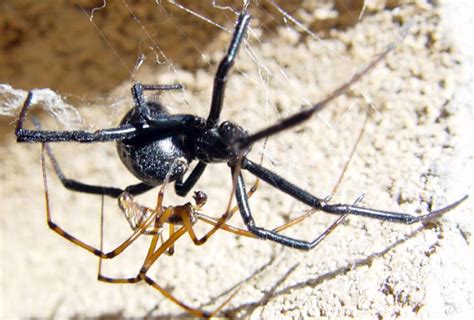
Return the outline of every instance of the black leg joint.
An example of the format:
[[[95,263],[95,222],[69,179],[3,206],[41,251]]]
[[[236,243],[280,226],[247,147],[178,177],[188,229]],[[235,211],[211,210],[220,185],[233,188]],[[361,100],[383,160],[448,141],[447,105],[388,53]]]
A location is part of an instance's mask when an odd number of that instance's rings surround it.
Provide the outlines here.
[[[183,197],[187,195],[197,182],[205,170],[207,166],[207,164],[203,162],[200,161],[193,170],[186,180],[183,182],[182,178],[178,179],[175,183],[175,190],[176,194]]]

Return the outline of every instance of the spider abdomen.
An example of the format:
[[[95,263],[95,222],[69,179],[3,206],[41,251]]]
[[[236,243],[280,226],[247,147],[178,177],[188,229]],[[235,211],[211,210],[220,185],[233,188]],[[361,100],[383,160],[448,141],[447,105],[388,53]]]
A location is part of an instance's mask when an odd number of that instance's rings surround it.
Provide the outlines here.
[[[155,140],[149,141],[139,145],[120,142],[117,143],[117,151],[122,162],[133,175],[147,184],[156,186],[162,184],[165,180],[174,181],[183,175],[188,170],[190,160],[181,147],[181,138],[174,136],[170,136]]]
[[[122,162],[132,174],[140,180],[150,185],[156,186],[161,184],[166,180],[170,182],[176,180],[186,172],[192,159],[190,141],[184,133],[180,134],[172,130],[156,130],[156,132],[146,135],[142,135],[136,138],[117,142],[117,151]],[[121,125],[128,124],[139,124],[144,122],[137,108],[133,108],[124,118],[121,122]],[[159,103],[147,103],[152,117],[159,116],[163,117],[169,115]]]

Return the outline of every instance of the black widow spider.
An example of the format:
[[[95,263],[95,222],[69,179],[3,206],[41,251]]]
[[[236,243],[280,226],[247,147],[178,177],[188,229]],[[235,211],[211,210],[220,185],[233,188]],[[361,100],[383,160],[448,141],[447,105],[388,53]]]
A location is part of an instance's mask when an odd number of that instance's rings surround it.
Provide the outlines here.
[[[251,16],[244,11],[238,17],[230,45],[216,72],[209,115],[206,119],[190,114],[171,115],[157,102],[146,101],[144,95],[145,90],[171,90],[180,89],[182,85],[143,85],[137,82],[131,89],[135,105],[125,116],[118,127],[91,132],[83,131],[52,131],[23,129],[28,109],[32,100],[32,92],[28,94],[17,123],[16,134],[18,142],[49,142],[72,141],[86,143],[116,141],[118,154],[123,163],[141,182],[122,189],[114,187],[92,185],[69,179],[57,172],[64,186],[70,190],[118,198],[124,191],[134,196],[143,193],[168,181],[174,182],[175,190],[178,195],[185,196],[193,187],[202,175],[208,164],[223,162],[227,163],[231,169],[238,208],[248,231],[258,238],[273,241],[295,249],[310,250],[320,242],[320,236],[310,242],[282,235],[276,230],[271,230],[256,226],[248,202],[248,197],[240,170],[246,170],[281,191],[315,209],[342,216],[349,214],[359,215],[392,222],[410,224],[435,218],[454,208],[466,199],[467,195],[445,207],[420,216],[360,207],[356,205],[342,204],[329,204],[327,199],[318,198],[273,172],[245,157],[253,143],[257,141],[293,127],[307,120],[331,101],[342,94],[354,83],[378,64],[395,46],[389,46],[369,64],[350,79],[331,93],[328,97],[308,108],[303,110],[253,134],[249,134],[245,129],[229,121],[219,122],[223,104],[226,81],[246,32]],[[222,227],[232,214],[229,209],[216,222],[206,238]],[[193,160],[199,161],[188,177],[183,178]],[[139,272],[143,276],[151,264],[145,264]],[[54,223],[50,221],[50,228],[61,234]],[[94,254],[108,258],[108,256],[96,250]]]

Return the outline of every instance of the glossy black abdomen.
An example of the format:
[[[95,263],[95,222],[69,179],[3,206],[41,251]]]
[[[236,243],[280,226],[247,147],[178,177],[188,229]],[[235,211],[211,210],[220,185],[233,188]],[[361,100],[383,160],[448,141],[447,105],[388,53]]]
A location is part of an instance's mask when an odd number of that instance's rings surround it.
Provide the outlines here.
[[[192,159],[190,155],[190,142],[186,135],[178,132],[165,130],[161,132],[159,130],[154,133],[139,138],[122,141],[117,141],[117,151],[122,162],[132,174],[140,180],[150,185],[161,185],[165,180],[174,181],[183,175],[187,170]],[[121,125],[128,124],[138,124],[144,122],[137,108],[132,108],[121,121]],[[153,102],[148,102],[147,105],[149,109],[151,117],[161,117],[169,115],[160,104]]]

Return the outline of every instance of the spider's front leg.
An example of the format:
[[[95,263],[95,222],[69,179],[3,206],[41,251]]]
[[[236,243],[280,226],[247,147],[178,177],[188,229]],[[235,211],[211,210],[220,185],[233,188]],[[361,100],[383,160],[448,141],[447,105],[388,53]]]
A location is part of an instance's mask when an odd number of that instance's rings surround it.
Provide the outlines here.
[[[239,172],[237,179],[237,184],[235,193],[238,206],[243,220],[249,231],[259,238],[266,240],[270,240],[281,244],[290,247],[303,250],[309,250],[315,247],[322,239],[320,235],[311,242],[297,239],[285,236],[275,231],[257,227],[251,213],[246,192],[245,185],[242,175]],[[232,171],[236,170],[235,166]]]
[[[30,130],[24,128],[24,124],[28,110],[32,104],[33,94],[30,90],[28,94],[20,113],[17,123],[15,133],[17,137],[17,142],[48,142],[71,141],[90,143],[91,142],[97,142],[112,141],[130,139],[136,136],[138,129],[130,125],[121,126],[117,128],[114,128],[99,130],[93,132],[89,132],[81,130],[63,131]]]
[[[232,67],[242,41],[250,21],[250,15],[244,11],[238,17],[232,39],[226,54],[220,63],[214,79],[214,83],[210,113],[207,119],[207,126],[212,127],[216,126],[219,120],[220,114],[222,109],[225,90],[228,74]]]
[[[279,190],[304,203],[314,208],[331,214],[342,215],[350,214],[364,216],[376,219],[399,223],[410,224],[417,222],[422,222],[436,218],[456,207],[469,197],[467,195],[445,207],[420,216],[416,216],[399,212],[387,211],[359,207],[355,205],[341,204],[326,204],[325,201],[314,196],[269,170],[245,158],[242,161],[241,168],[247,170],[259,178],[265,181]],[[236,198],[243,220],[249,230],[260,238],[270,240],[286,246],[303,250],[310,250],[316,246],[321,240],[319,237],[310,242],[284,236],[272,230],[257,227],[252,216],[246,195],[244,180],[241,174],[238,175],[236,190]],[[234,166],[233,171],[237,170]]]

